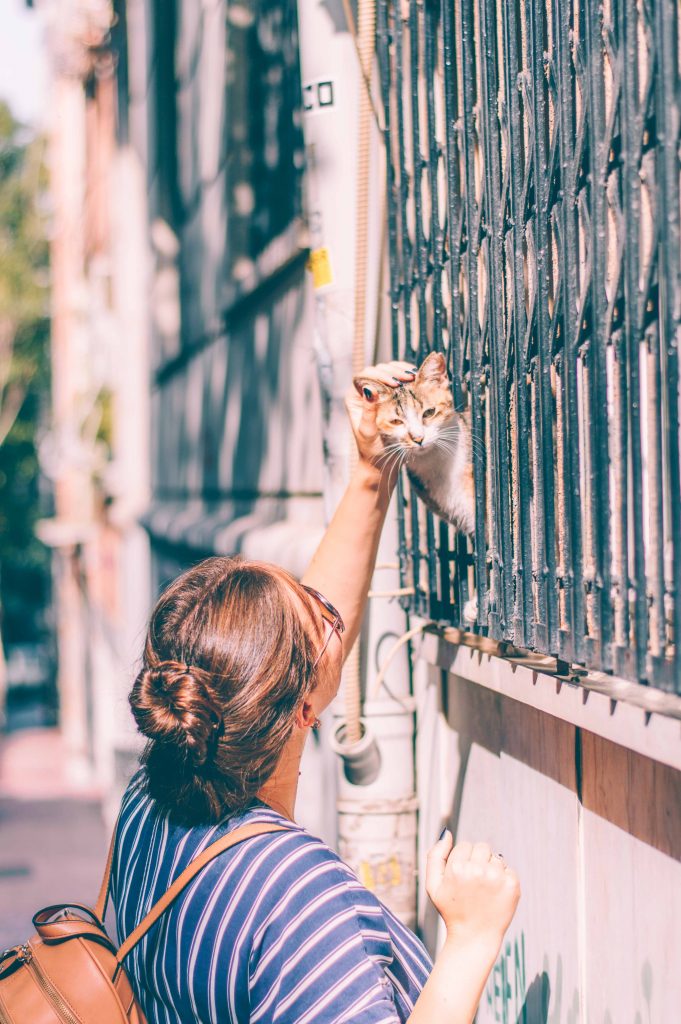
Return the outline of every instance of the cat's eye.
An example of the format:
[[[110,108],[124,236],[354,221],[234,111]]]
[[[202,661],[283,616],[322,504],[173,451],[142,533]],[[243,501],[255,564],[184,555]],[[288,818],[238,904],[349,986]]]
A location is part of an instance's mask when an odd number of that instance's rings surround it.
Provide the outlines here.
[[[435,408],[429,408],[424,411],[422,415],[422,418],[428,418],[432,417],[435,413],[436,412]]]
[[[403,420],[398,418],[394,418],[390,421],[392,425],[403,425]]]

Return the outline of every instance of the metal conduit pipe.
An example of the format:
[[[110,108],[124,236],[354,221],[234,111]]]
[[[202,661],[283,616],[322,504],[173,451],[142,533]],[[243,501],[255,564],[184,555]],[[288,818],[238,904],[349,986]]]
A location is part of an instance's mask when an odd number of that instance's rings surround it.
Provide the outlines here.
[[[373,112],[368,86],[370,82],[375,44],[375,25],[376,17],[375,0],[358,0],[357,52],[364,86],[359,92],[356,204],[354,331],[352,366],[353,376],[360,373],[365,364],[366,293],[367,279],[369,187],[371,133]],[[345,679],[345,710],[346,716],[344,745],[358,744],[362,738],[361,710],[362,706],[360,655],[360,643],[358,638],[346,662]],[[351,448],[351,473],[357,465],[357,452],[354,444]]]

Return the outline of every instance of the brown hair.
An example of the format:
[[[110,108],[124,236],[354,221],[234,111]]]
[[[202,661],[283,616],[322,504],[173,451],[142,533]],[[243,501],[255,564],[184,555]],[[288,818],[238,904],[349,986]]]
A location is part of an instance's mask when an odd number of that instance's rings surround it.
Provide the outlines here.
[[[149,739],[142,758],[150,795],[176,819],[186,824],[216,822],[228,812],[245,808],[273,771],[294,726],[296,710],[314,686],[313,669],[321,627],[315,636],[315,615],[311,599],[293,577],[278,567],[238,558],[211,557],[184,572],[166,588],[153,610],[143,653],[143,663],[128,698],[138,729]],[[310,613],[308,623],[293,600],[294,592]]]

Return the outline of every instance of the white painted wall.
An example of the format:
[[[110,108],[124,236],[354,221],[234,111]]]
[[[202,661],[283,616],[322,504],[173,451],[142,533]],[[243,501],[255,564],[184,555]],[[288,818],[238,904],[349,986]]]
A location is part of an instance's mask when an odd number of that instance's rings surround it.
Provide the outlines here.
[[[418,707],[417,768],[421,809],[419,858],[422,884],[424,855],[447,823],[457,839],[486,840],[519,872],[523,896],[483,995],[477,1019],[480,1024],[499,1022],[538,1024],[666,1024],[680,1019],[681,995],[681,770],[667,763],[681,756],[681,722],[633,709],[617,704],[604,720],[598,706],[601,696],[557,687],[555,680],[427,637],[418,652],[416,678]],[[438,921],[420,885],[419,919],[431,951],[439,944]],[[659,761],[622,745],[622,738],[659,756]],[[579,725],[575,723],[575,695],[581,706]],[[589,730],[589,712],[601,735]]]

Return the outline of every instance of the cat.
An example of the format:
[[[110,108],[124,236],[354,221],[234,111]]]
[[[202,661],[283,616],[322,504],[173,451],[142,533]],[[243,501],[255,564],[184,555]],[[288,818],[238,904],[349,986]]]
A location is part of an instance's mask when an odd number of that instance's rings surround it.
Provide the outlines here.
[[[394,388],[370,378],[354,377],[354,387],[367,401],[376,402],[376,423],[384,445],[384,463],[391,471],[394,464],[403,462],[409,477],[422,500],[437,515],[469,535],[474,531],[475,507],[469,416],[455,411],[444,355],[433,351],[421,364],[412,383],[405,382]]]
[[[352,379],[356,390],[368,401],[376,403],[376,423],[384,445],[383,463],[389,472],[403,463],[412,484],[427,507],[437,515],[468,535],[472,535],[475,527],[475,497],[473,477],[470,414],[457,412],[454,408],[450,382],[444,357],[441,353],[430,353],[418,369],[413,383],[405,382],[394,388],[373,379],[359,376]],[[477,601],[468,601],[463,614],[467,622],[477,618]]]

